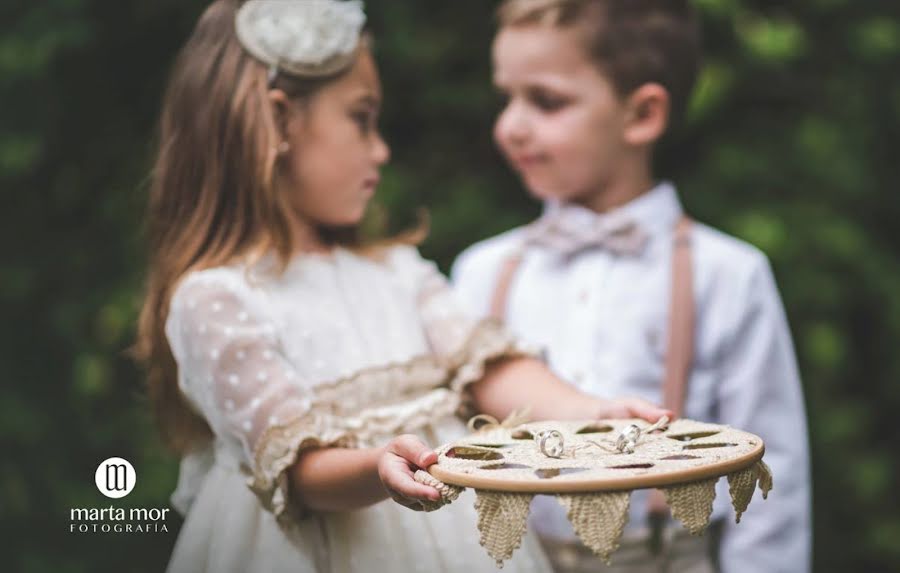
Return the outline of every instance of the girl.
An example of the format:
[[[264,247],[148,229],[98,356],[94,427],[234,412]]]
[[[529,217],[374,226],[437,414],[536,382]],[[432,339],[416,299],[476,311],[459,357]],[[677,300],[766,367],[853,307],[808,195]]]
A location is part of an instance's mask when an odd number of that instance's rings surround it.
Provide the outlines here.
[[[169,565],[169,571],[256,571],[489,570],[494,566],[477,542],[472,504],[456,503],[430,516],[380,502],[389,497],[412,509],[440,498],[437,490],[414,481],[413,472],[437,461],[425,442],[438,444],[462,434],[461,422],[453,415],[463,403],[498,417],[529,405],[535,418],[643,417],[652,421],[669,412],[638,400],[609,401],[586,397],[559,380],[493,322],[475,322],[457,311],[443,276],[402,240],[363,245],[357,231],[390,153],[377,128],[381,92],[360,3],[322,0],[217,0],[205,12],[177,61],[165,98],[150,206],[152,258],[147,297],[141,314],[138,350],[149,366],[149,393],[167,443],[183,455],[179,482],[171,501],[186,517]],[[535,542],[528,538],[509,565],[513,571],[543,571],[547,565]]]

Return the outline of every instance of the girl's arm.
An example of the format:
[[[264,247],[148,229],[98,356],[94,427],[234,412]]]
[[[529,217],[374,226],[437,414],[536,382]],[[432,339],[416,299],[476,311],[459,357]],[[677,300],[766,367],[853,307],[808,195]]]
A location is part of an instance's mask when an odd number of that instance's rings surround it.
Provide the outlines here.
[[[437,500],[440,496],[436,489],[414,482],[413,474],[416,469],[424,469],[437,462],[437,454],[415,436],[405,435],[393,439],[386,447],[371,449],[350,449],[328,448],[308,451],[302,455],[290,470],[291,485],[297,500],[306,507],[318,511],[351,511],[371,505],[390,497],[402,504],[415,508],[415,499]],[[538,419],[580,419],[639,417],[651,421],[672,413],[640,399],[605,400],[586,395],[558,378],[539,360],[527,358],[511,358],[494,361],[487,369],[484,378],[470,387],[478,410],[502,418],[517,409],[530,408],[530,414]]]
[[[264,504],[277,505],[276,518],[287,508],[273,501],[279,489],[290,500],[320,511],[338,511],[362,508],[389,497],[408,504],[412,498],[437,500],[438,491],[413,481],[413,470],[436,462],[435,455],[414,436],[403,436],[393,439],[383,448],[355,450],[327,447],[327,439],[318,440],[316,431],[305,427],[294,434],[312,431],[308,438],[322,443],[319,449],[303,448],[287,468],[282,465],[292,454],[293,440],[302,441],[295,435],[269,431],[280,422],[303,421],[309,417],[311,403],[309,391],[296,381],[298,376],[289,360],[284,357],[272,333],[275,327],[262,304],[240,278],[218,270],[193,274],[182,281],[173,296],[166,332],[185,382],[183,390],[217,431],[244,445],[245,463],[254,471],[252,488]]]
[[[306,451],[289,470],[289,477],[294,498],[304,507],[317,511],[350,511],[363,508],[391,497],[397,502],[414,508],[416,499],[438,500],[441,496],[434,488],[420,484],[413,479],[413,474],[416,469],[427,467],[437,462],[437,454],[413,435],[404,435],[393,439],[385,447],[366,449],[325,448]]]
[[[488,367],[483,378],[469,387],[477,410],[502,419],[515,410],[528,409],[530,416],[536,419],[560,419],[639,418],[654,422],[664,415],[673,416],[670,411],[638,398],[602,399],[583,393],[573,386],[559,379],[540,360],[529,358],[508,358],[492,362]]]

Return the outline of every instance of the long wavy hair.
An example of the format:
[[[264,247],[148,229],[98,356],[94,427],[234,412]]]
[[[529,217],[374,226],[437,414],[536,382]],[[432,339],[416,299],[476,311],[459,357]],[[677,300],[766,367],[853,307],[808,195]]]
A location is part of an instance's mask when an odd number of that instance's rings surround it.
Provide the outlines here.
[[[281,89],[292,99],[310,98],[321,88],[344,74],[346,70],[326,78],[298,78],[280,74],[270,86],[267,67],[247,53],[238,41],[233,25],[241,0],[216,0],[206,9],[175,62],[164,97],[160,121],[158,150],[152,173],[146,222],[149,251],[149,268],[132,356],[144,365],[147,375],[147,394],[164,444],[179,455],[213,436],[205,419],[192,409],[178,388],[176,363],[164,332],[171,296],[180,279],[190,271],[224,265],[241,256],[253,261],[273,251],[283,272],[294,250],[288,192],[279,184],[277,147],[282,138],[268,93],[271,88]],[[359,227],[319,230],[325,240],[370,254],[390,243],[418,243],[425,235],[424,219],[417,228],[388,240],[363,240]],[[367,31],[361,40],[368,46],[370,39]]]

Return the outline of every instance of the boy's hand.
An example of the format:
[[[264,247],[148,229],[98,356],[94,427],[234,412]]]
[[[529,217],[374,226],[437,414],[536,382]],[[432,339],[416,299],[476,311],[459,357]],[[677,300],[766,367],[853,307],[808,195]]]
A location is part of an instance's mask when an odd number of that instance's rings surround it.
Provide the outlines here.
[[[657,406],[646,400],[640,398],[628,397],[630,398],[612,399],[598,399],[593,417],[598,419],[609,418],[640,418],[652,423],[654,423],[663,416],[668,416],[670,420],[674,419],[674,415],[670,410]]]
[[[437,501],[441,499],[441,495],[435,488],[418,483],[414,479],[414,471],[419,468],[426,470],[431,465],[437,462],[437,454],[415,436],[406,434],[396,437],[387,444],[378,462],[378,473],[382,483],[394,501],[411,509],[422,510],[419,500]]]

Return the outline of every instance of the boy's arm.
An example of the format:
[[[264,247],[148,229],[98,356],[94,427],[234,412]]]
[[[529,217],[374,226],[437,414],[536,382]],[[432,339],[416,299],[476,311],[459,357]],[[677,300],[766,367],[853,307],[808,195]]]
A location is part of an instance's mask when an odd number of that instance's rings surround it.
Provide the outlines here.
[[[718,394],[719,421],[760,435],[766,443],[765,461],[772,468],[775,486],[765,503],[760,498],[753,502],[738,525],[728,518],[723,530],[720,551],[721,570],[725,573],[740,573],[754,571],[780,571],[805,572],[810,570],[811,532],[810,484],[808,442],[804,400],[789,329],[782,304],[768,261],[761,254],[754,262],[754,267],[739,297],[738,321],[721,363],[721,381]]]

